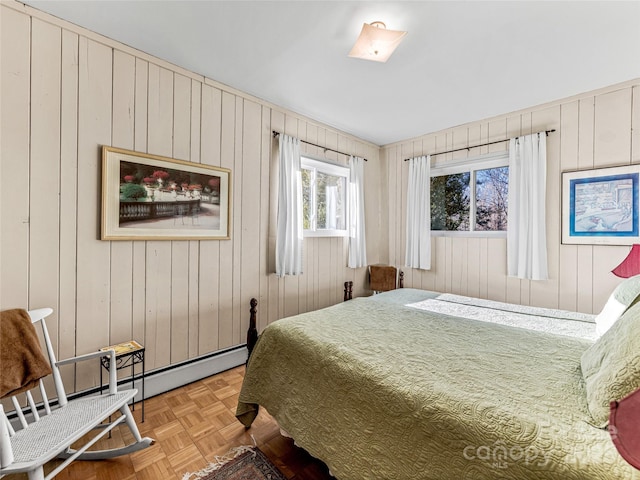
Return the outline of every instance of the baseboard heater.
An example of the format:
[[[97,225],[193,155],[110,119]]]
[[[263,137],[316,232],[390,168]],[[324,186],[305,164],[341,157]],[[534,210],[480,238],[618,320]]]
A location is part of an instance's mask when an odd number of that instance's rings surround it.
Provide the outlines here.
[[[145,373],[145,399],[158,395],[244,364],[248,354],[245,344],[191,359],[168,366],[159,368]],[[142,382],[140,374],[135,374],[134,385],[138,390],[138,394],[135,398],[136,403],[142,399]],[[69,399],[75,396],[83,396],[98,392],[100,388],[93,388],[89,390],[69,395]],[[131,377],[126,377],[118,380],[118,386],[122,385],[126,388],[131,385]]]

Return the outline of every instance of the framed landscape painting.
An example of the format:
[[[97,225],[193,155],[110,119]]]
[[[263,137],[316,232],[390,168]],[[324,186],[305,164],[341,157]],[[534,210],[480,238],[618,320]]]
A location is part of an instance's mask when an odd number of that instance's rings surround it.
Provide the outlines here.
[[[102,215],[101,240],[176,240],[229,239],[231,171],[227,169],[189,162],[116,148],[102,146]]]
[[[640,242],[638,193],[640,166],[631,164],[630,166],[614,167],[562,173],[562,244],[586,244],[629,245]]]

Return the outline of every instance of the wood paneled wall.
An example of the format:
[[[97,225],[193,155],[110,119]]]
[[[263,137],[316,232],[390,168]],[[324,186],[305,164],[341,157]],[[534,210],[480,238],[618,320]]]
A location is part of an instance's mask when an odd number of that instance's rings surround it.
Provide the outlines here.
[[[271,138],[273,129],[319,144],[370,159],[365,168],[370,261],[376,262],[381,228],[379,189],[380,181],[379,148],[320,124],[15,2],[5,1],[0,5],[2,126],[1,131],[0,309],[51,306],[56,313],[48,324],[60,359],[133,338],[147,346],[147,370],[157,369],[244,343],[251,297],[259,299],[259,330],[276,319],[341,302],[343,281],[353,280],[356,294],[366,291],[366,270],[347,268],[347,239],[319,238],[305,240],[305,274],[281,279],[272,274],[276,216],[274,184],[277,142]],[[228,168],[232,171],[231,240],[221,241],[100,241],[99,234],[101,203],[101,149],[102,144]],[[80,390],[96,386],[98,373],[94,366],[65,371],[66,384]],[[345,155],[326,154],[327,158],[346,163]],[[314,149],[308,152],[323,157],[322,150]]]
[[[519,280],[506,275],[506,238],[432,237],[432,268],[428,271],[405,268],[405,286],[448,292],[521,304],[597,313],[620,280],[609,272],[627,255],[629,247],[619,246],[561,245],[561,171],[640,163],[640,79],[619,85],[506,115],[468,124],[383,147],[381,151],[382,164],[386,163],[386,187],[389,193],[388,213],[388,254],[380,254],[384,261],[400,266],[404,265],[405,241],[406,191],[408,168],[405,158],[479,144],[550,129],[557,130],[547,137],[547,242],[550,279],[546,281]],[[435,157],[439,163],[507,149],[506,142]]]

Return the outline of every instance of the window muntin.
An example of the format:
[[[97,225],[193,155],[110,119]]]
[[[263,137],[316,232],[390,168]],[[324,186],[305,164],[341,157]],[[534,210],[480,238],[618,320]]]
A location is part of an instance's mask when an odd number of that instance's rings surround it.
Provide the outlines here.
[[[302,192],[303,202],[303,228],[305,236],[347,236],[347,198],[346,194],[349,176],[349,169],[345,166],[317,160],[302,156],[301,161]]]
[[[483,235],[505,234],[507,229],[508,187],[508,152],[501,152],[463,160],[459,162],[444,162],[431,168],[431,230],[436,235]]]

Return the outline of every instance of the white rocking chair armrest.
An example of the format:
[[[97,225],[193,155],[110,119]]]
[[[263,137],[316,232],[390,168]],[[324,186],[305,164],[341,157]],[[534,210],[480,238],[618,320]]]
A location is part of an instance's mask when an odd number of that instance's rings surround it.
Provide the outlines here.
[[[81,361],[98,357],[111,356],[111,361],[115,361],[115,350],[113,349],[108,350],[92,352],[85,354],[58,361],[56,363],[58,366]]]
[[[93,352],[62,360],[56,362],[56,366],[59,366],[96,358],[108,356],[110,357],[110,365],[116,366],[116,355],[114,349],[107,350],[104,350]],[[116,368],[109,368],[109,394],[113,394],[117,393],[117,375]]]

